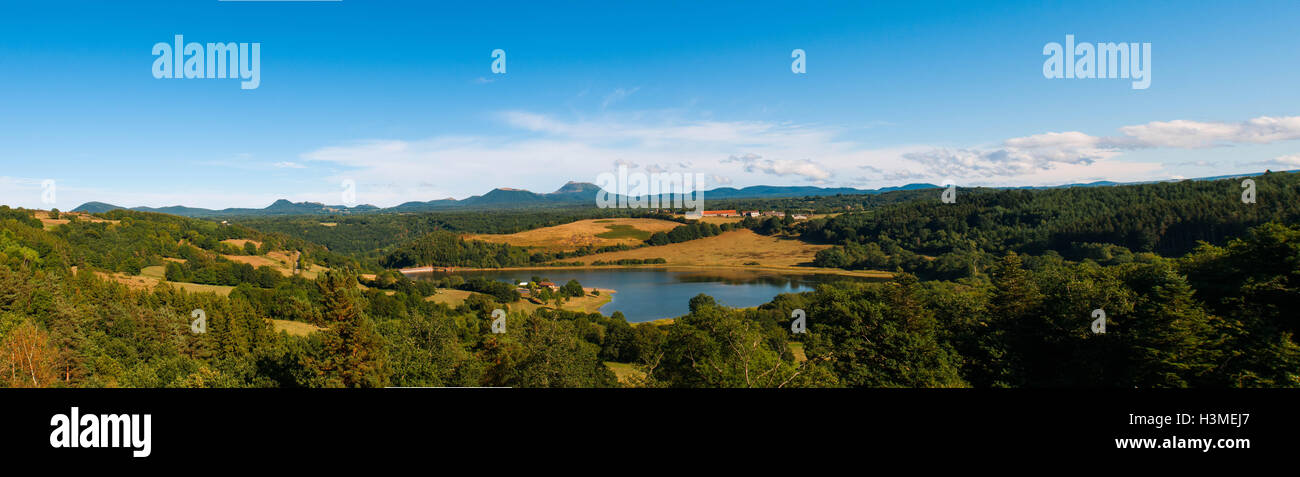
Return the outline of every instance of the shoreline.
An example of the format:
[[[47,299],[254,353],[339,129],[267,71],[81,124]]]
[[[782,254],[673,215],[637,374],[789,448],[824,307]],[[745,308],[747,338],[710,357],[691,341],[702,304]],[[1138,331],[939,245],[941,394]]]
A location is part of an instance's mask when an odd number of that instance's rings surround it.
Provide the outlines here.
[[[539,266],[488,268],[458,267],[441,267],[429,266],[398,269],[397,272],[404,274],[441,272],[447,273],[491,271],[509,272],[514,271],[561,270],[639,269],[696,270],[755,271],[803,275],[834,275],[855,277],[892,279],[894,275],[892,272],[873,270],[860,271],[828,268],[799,267],[756,266],[700,265],[666,264],[647,264],[643,265],[627,265]]]

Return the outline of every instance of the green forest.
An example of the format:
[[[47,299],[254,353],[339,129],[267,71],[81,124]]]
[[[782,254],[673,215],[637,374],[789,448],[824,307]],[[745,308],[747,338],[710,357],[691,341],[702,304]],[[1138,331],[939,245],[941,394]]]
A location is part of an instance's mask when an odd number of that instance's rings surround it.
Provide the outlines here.
[[[817,266],[894,271],[894,279],[882,282],[834,281],[806,293],[782,294],[756,308],[732,309],[703,294],[690,300],[689,313],[672,320],[631,324],[622,316],[529,307],[514,289],[494,282],[421,283],[382,269],[427,262],[463,266],[510,266],[562,259],[507,245],[461,240],[460,232],[513,232],[609,214],[597,209],[378,215],[359,217],[269,217],[232,224],[121,209],[58,225],[43,224],[30,210],[0,208],[0,387],[349,387],[424,386],[607,387],[1300,387],[1300,316],[1300,178],[1290,173],[1258,175],[1258,203],[1241,203],[1239,181],[1227,180],[1033,190],[960,189],[955,203],[942,203],[936,190],[810,199],[859,204],[847,213],[800,222],[767,217],[727,225],[831,246],[816,255]],[[652,247],[717,235],[723,227],[687,223],[640,246]],[[272,252],[297,256],[293,270],[320,270],[311,275],[244,263]],[[138,274],[149,266],[162,268],[165,280],[150,288],[130,287],[112,276]],[[428,299],[445,288],[476,292],[455,306]],[[302,323],[320,330],[300,336],[277,330],[271,320]],[[232,287],[226,296],[168,285],[189,283]],[[799,200],[771,199],[754,208],[796,211]],[[805,313],[808,333],[791,333],[795,309]],[[506,309],[504,333],[492,332],[496,309]],[[1105,334],[1092,331],[1095,309],[1104,312]],[[193,332],[194,310],[203,310],[205,332]],[[636,372],[617,377],[608,362],[622,364]],[[566,297],[582,293],[576,282],[563,288]],[[233,247],[229,239],[259,242]]]

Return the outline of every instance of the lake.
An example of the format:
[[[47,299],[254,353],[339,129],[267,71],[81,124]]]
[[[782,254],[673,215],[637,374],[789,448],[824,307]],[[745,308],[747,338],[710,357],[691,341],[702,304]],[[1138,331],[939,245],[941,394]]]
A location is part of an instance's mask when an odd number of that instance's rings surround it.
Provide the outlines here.
[[[825,274],[784,274],[777,272],[738,270],[715,271],[654,268],[613,268],[609,269],[562,269],[499,271],[467,271],[450,273],[469,279],[478,277],[515,283],[530,281],[534,275],[561,285],[572,279],[580,282],[583,286],[616,290],[611,301],[598,310],[607,316],[620,310],[629,322],[641,322],[684,315],[689,312],[688,300],[701,293],[712,296],[722,305],[741,308],[752,307],[767,303],[778,294],[810,291],[819,283],[848,280],[881,280],[876,279]],[[410,274],[411,279],[443,278],[450,274],[443,271]]]

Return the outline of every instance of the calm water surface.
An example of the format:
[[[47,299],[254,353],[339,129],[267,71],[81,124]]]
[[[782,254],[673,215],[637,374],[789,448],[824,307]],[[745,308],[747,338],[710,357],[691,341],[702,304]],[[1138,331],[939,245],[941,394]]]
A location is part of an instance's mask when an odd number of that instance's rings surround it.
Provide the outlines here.
[[[612,300],[598,310],[607,315],[620,310],[630,322],[640,322],[680,316],[689,313],[688,300],[696,295],[702,293],[712,296],[721,304],[733,307],[752,307],[767,303],[778,294],[810,291],[819,283],[848,280],[872,280],[866,278],[829,275],[799,275],[744,270],[720,272],[671,270],[659,268],[637,268],[633,269],[570,269],[503,271],[470,271],[453,273],[468,279],[478,277],[516,283],[530,280],[535,275],[561,285],[572,279],[579,281],[583,286],[617,290]],[[444,278],[448,273],[433,272],[410,275],[412,279]]]

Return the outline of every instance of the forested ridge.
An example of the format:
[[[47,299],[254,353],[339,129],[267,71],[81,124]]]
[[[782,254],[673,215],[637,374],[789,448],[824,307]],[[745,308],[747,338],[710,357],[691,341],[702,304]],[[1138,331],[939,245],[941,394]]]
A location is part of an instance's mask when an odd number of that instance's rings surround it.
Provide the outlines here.
[[[839,244],[818,261],[837,253],[856,258],[845,266],[893,265],[899,272],[892,282],[833,282],[801,294],[784,294],[752,310],[728,308],[703,294],[691,300],[689,313],[670,322],[630,324],[621,316],[542,309],[527,313],[517,293],[482,283],[440,284],[477,291],[455,307],[427,300],[438,285],[388,273],[363,279],[363,262],[298,237],[158,214],[124,211],[96,215],[111,222],[75,222],[46,228],[30,211],[0,207],[0,387],[342,387],[471,385],[541,387],[1300,387],[1300,318],[1300,229],[1296,220],[1298,183],[1292,173],[1258,176],[1258,203],[1242,204],[1237,180],[1030,191],[960,190],[955,204],[940,203],[937,190],[915,200],[809,222],[754,220],[742,227]],[[243,275],[217,257],[237,250],[221,241],[237,237],[296,251],[328,269],[314,277]],[[172,288],[133,289],[95,272],[123,272],[176,261],[239,282],[227,296]],[[473,257],[500,254],[445,231],[431,252]],[[276,331],[269,319],[310,324],[321,330],[300,336]],[[506,334],[492,333],[493,309],[507,309]],[[795,309],[806,312],[807,334],[790,332]],[[206,333],[191,332],[192,312],[200,308],[206,316]],[[637,373],[617,379],[606,362],[627,364]],[[1094,310],[1104,310],[1106,333],[1091,331]],[[677,233],[681,238],[715,232],[697,226]],[[929,263],[952,263],[949,269],[930,268]]]
[[[816,265],[849,269],[866,268],[910,271],[937,278],[959,278],[988,268],[997,257],[1011,251],[1030,255],[1059,254],[1073,260],[1127,261],[1133,253],[1152,252],[1165,256],[1178,256],[1191,251],[1202,241],[1219,245],[1264,222],[1296,223],[1300,215],[1300,173],[1270,173],[1252,178],[1257,187],[1257,203],[1243,204],[1241,180],[1188,181],[1120,186],[1034,190],[959,189],[954,203],[942,203],[937,189],[926,198],[807,222],[796,231],[804,240],[838,245],[818,254]]]

